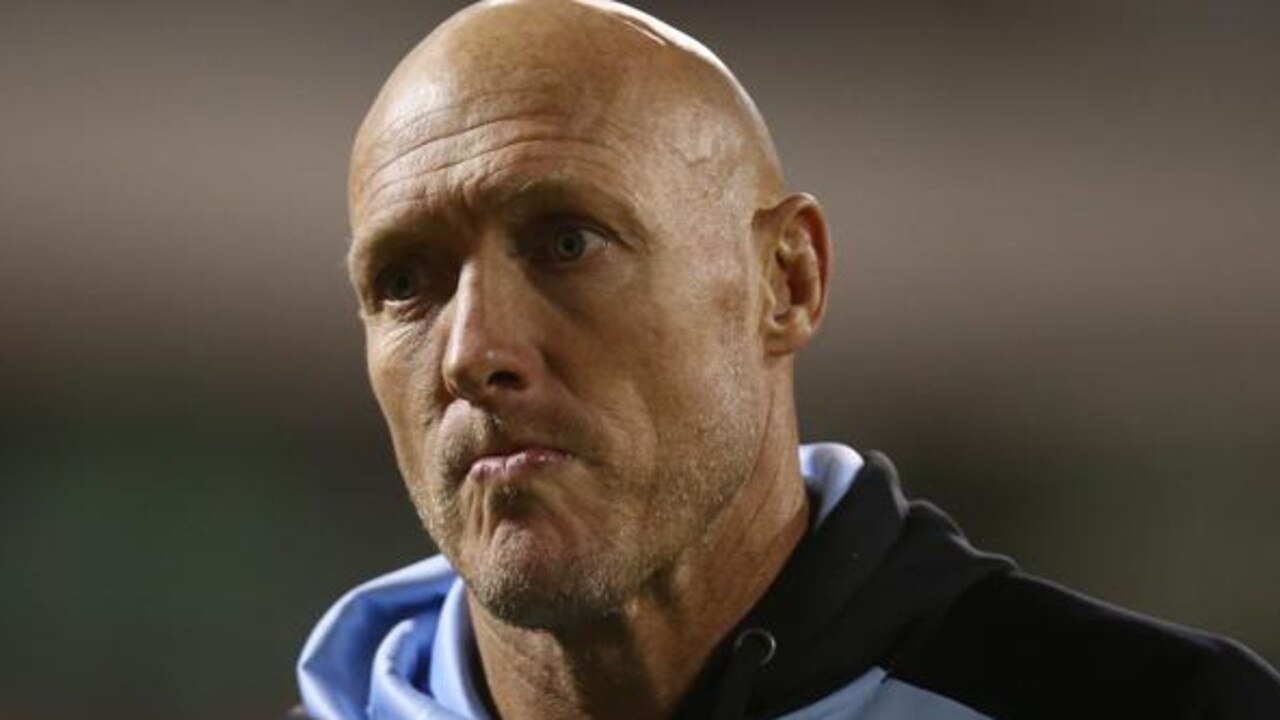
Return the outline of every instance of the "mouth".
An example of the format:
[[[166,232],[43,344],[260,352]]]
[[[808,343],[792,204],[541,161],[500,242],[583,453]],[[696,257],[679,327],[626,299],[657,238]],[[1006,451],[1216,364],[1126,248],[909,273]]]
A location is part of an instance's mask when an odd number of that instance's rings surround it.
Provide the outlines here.
[[[484,455],[476,458],[471,464],[466,476],[467,481],[495,487],[510,485],[525,480],[538,471],[567,461],[570,456],[563,451],[553,448],[536,446],[515,449],[506,452]]]

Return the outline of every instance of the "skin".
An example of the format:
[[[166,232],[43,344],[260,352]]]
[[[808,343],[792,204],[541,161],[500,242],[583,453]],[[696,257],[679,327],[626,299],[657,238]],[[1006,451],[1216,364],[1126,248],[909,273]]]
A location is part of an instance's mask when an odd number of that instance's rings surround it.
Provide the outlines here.
[[[528,0],[472,6],[447,21],[410,53],[387,81],[357,135],[350,174],[351,272],[365,324],[369,371],[412,500],[428,531],[465,581],[490,705],[503,718],[668,717],[714,648],[762,595],[808,527],[808,511],[795,451],[798,435],[793,393],[793,353],[815,333],[825,308],[829,247],[822,211],[809,195],[787,194],[767,130],[747,95],[718,60],[689,37],[625,6],[560,0]]]

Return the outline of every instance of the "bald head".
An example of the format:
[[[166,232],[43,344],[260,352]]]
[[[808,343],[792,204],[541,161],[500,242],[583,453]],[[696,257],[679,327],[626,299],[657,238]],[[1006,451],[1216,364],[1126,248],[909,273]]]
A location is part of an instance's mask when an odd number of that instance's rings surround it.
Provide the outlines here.
[[[613,614],[694,548],[745,482],[756,482],[742,500],[802,516],[790,357],[812,334],[824,306],[827,259],[825,225],[812,197],[783,194],[781,173],[766,129],[750,99],[725,67],[699,43],[652,18],[618,4],[567,0],[516,0],[475,5],[448,20],[410,53],[387,81],[358,133],[351,170],[352,277],[362,302],[370,375],[412,497],[430,533],[487,609],[511,623],[544,628]],[[476,481],[477,458],[522,453],[539,467],[537,482],[505,484]],[[776,503],[770,487],[781,476],[791,503]]]
[[[727,68],[702,44],[666,24],[622,4],[589,0],[511,0],[479,3],[452,16],[409,53],[386,82],[358,133],[353,154],[350,191],[353,222],[358,222],[380,191],[377,175],[390,163],[401,159],[427,170],[440,160],[422,140],[527,114],[555,119],[577,134],[609,133],[629,138],[646,150],[667,153],[667,163],[701,192],[714,191],[740,211],[773,205],[782,196],[782,174],[769,133],[753,102]]]

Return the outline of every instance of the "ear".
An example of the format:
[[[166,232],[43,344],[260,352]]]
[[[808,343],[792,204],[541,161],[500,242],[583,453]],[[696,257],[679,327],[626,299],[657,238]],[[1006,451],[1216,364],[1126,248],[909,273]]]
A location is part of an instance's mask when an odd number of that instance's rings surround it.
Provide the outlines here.
[[[762,329],[766,351],[771,355],[787,355],[793,353],[808,342],[817,331],[826,307],[831,252],[825,216],[816,199],[808,194],[796,194],[788,197],[776,206],[758,213],[756,225],[760,235],[765,286],[764,311]]]

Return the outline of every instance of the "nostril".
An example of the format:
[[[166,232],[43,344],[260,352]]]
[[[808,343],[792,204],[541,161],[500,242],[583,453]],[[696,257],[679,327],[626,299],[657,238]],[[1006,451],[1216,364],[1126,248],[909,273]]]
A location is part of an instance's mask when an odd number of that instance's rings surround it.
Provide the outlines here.
[[[508,371],[494,371],[488,379],[488,383],[491,387],[510,388],[515,388],[519,387],[521,383],[519,377],[516,373]]]

